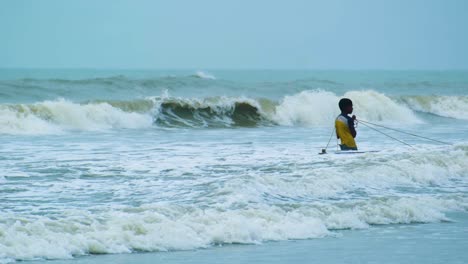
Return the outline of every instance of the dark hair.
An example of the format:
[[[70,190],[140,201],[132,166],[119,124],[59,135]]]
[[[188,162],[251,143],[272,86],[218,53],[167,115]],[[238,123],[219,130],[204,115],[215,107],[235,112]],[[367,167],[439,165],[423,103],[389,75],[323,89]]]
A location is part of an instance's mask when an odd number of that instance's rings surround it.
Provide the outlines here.
[[[351,100],[347,98],[344,98],[340,100],[338,105],[339,105],[340,110],[343,111],[349,106],[353,106],[351,105],[353,104]]]

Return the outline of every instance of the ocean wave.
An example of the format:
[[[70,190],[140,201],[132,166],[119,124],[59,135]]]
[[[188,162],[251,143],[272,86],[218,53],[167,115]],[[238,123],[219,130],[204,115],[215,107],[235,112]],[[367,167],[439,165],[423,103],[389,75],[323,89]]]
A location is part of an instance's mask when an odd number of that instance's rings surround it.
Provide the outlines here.
[[[0,102],[27,102],[31,103],[40,101],[53,100],[57,98],[65,98],[72,101],[79,101],[105,99],[125,100],[127,98],[134,98],[150,96],[161,93],[166,90],[173,91],[188,91],[192,94],[198,94],[199,89],[216,91],[221,89],[221,91],[230,90],[235,85],[228,81],[218,80],[213,76],[207,73],[197,72],[197,73],[178,76],[171,75],[134,79],[121,75],[107,77],[80,79],[31,79],[9,80],[0,80]]]
[[[410,96],[402,97],[399,99],[410,108],[416,111],[424,112],[444,117],[447,117],[457,119],[468,120],[468,116],[466,114],[468,111],[468,96],[438,96],[435,95],[431,96]]]
[[[311,90],[285,97],[278,102],[267,99],[257,99],[241,97],[179,98],[166,95],[128,101],[108,100],[99,100],[77,103],[62,99],[31,104],[0,104],[0,133],[13,134],[46,134],[74,130],[90,131],[125,128],[134,129],[151,127],[153,125],[168,127],[250,127],[270,125],[301,126],[325,126],[331,124],[339,111],[337,106],[340,96],[330,92],[319,90]],[[373,91],[350,91],[343,95],[354,100],[356,113],[360,118],[372,121],[380,121],[404,123],[417,123],[421,122],[409,108],[395,101],[386,95]]]
[[[311,164],[303,163],[298,170],[290,170],[291,163],[284,157],[279,157],[276,153],[269,158],[276,161],[271,166],[263,165],[262,170],[267,171],[292,171],[284,175],[277,173],[254,174],[247,178],[233,182],[220,191],[226,193],[236,193],[236,190],[242,189],[243,195],[227,202],[226,207],[241,203],[247,204],[253,201],[261,203],[265,202],[278,203],[301,201],[308,198],[312,198],[311,203],[318,199],[324,201],[347,199],[370,197],[389,197],[407,195],[414,189],[419,194],[427,192],[434,193],[435,189],[441,188],[446,194],[448,189],[458,193],[466,189],[460,182],[466,182],[468,169],[468,146],[465,142],[454,147],[441,147],[425,145],[419,145],[417,151],[396,147],[377,153],[350,156],[345,159],[339,155],[328,155],[320,156],[321,166],[318,161]],[[258,197],[259,192],[265,196]],[[291,175],[296,175],[292,181]]]
[[[100,103],[78,104],[62,99],[54,101],[49,101],[33,104],[0,105],[0,133],[7,134],[52,134],[59,133],[70,130],[91,131],[102,130],[116,128],[131,128],[131,129],[148,127],[152,125],[152,118],[150,115],[133,112],[126,112],[107,103]]]
[[[250,208],[227,210],[220,208],[210,208],[202,209],[192,206],[149,204],[134,208],[127,208],[108,210],[93,213],[86,210],[65,210],[60,217],[8,215],[4,214],[0,223],[0,257],[4,260],[62,259],[89,254],[121,253],[184,250],[210,247],[214,245],[238,243],[243,244],[254,244],[270,241],[317,238],[333,235],[335,230],[355,228],[359,229],[366,228],[372,224],[389,224],[434,222],[447,220],[443,212],[451,210],[466,210],[459,203],[466,202],[466,198],[437,198],[428,196],[416,198],[391,198],[341,204],[315,204],[299,207],[285,207],[262,205]]]
[[[352,91],[346,92],[343,96],[339,96],[331,92],[320,90],[314,90],[310,91],[303,91],[297,94],[290,96],[285,96],[277,107],[273,119],[278,123],[284,125],[327,125],[333,122],[335,118],[340,112],[337,106],[338,101],[343,97],[352,98],[354,105],[355,113],[359,118],[367,120],[406,123],[421,123],[421,120],[407,107],[398,103],[389,97],[381,93],[372,90],[362,91]]]
[[[225,172],[232,177],[209,192],[208,203],[190,200],[190,204],[166,201],[143,204],[135,207],[120,205],[98,205],[83,209],[66,209],[59,207],[49,215],[43,212],[33,214],[29,211],[7,210],[0,215],[0,261],[43,259],[63,259],[90,254],[99,254],[187,250],[211,247],[224,244],[257,244],[269,241],[318,238],[336,235],[339,229],[365,229],[373,225],[424,223],[451,221],[446,212],[468,211],[468,197],[466,193],[466,181],[468,145],[459,144],[445,149],[432,146],[409,152],[394,149],[387,153],[349,158],[345,161],[332,156],[316,156],[327,161],[321,166],[316,162],[309,164],[295,175],[290,173],[280,174],[264,170],[259,171],[249,170],[243,176]],[[291,167],[288,157],[277,157],[274,163],[276,170]],[[267,195],[282,197],[283,202],[266,200]],[[414,192],[399,192],[398,187],[407,189],[417,187]],[[433,193],[438,186],[443,192]],[[55,187],[63,190],[63,184]],[[244,172],[246,165],[240,164]],[[358,196],[351,196],[354,191]]]
[[[198,71],[193,75],[191,75],[198,78],[212,80],[216,80],[216,77],[214,75],[207,73],[206,73],[202,71]]]
[[[201,99],[203,100],[193,99],[167,99],[159,102],[155,119],[157,124],[168,126],[209,127],[228,127],[237,126],[248,127],[257,126],[268,123],[268,121],[259,102],[251,99],[231,98],[220,97],[222,98]]]

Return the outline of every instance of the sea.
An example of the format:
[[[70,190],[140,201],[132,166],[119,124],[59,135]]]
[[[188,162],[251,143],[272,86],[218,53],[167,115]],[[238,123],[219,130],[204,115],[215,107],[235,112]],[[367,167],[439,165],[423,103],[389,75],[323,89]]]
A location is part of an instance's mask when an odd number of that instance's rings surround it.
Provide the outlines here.
[[[138,263],[468,263],[468,71],[215,70],[0,69],[0,263]],[[338,155],[333,122],[339,113],[338,102],[343,97],[352,99],[358,122],[356,142],[361,153]],[[328,154],[318,155],[324,148]]]

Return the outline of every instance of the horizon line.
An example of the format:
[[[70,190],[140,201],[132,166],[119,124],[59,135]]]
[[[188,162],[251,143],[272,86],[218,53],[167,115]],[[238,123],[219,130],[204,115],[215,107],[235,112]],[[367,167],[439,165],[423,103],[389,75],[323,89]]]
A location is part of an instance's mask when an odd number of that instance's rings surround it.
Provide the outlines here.
[[[436,72],[451,71],[468,71],[468,68],[442,68],[438,69],[434,68],[400,68],[402,69],[394,68],[241,68],[235,67],[204,68],[200,67],[196,68],[195,67],[191,68],[166,68],[156,67],[152,68],[148,67],[131,67],[127,68],[123,67],[56,67],[0,67],[0,70],[90,70],[107,71],[112,70],[119,71],[117,70],[128,71],[432,71]]]

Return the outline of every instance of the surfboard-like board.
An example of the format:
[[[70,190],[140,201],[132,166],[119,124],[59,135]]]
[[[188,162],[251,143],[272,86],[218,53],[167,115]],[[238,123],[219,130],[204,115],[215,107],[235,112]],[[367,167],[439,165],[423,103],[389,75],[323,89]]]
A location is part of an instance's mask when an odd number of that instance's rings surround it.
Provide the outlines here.
[[[380,151],[374,150],[364,151],[356,150],[358,151],[353,150],[350,150],[346,151],[335,151],[334,154],[356,154],[373,153],[378,152]]]
[[[338,150],[330,153],[337,154],[359,154],[372,153],[379,152],[379,150],[369,150],[365,151],[359,150],[349,150],[345,151],[341,150]],[[324,150],[326,149],[322,149],[322,152],[318,153],[319,155],[328,154],[330,154]]]

